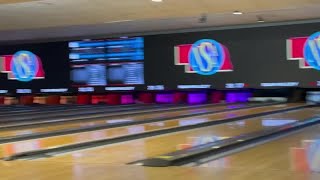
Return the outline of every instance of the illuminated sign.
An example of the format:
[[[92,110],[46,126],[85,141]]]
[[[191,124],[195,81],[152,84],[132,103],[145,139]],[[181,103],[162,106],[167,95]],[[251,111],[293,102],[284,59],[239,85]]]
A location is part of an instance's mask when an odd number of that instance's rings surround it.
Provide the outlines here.
[[[225,88],[231,89],[244,88],[248,86],[247,84],[243,83],[227,83],[226,85],[225,83]]]
[[[68,89],[66,88],[59,88],[57,89],[40,89],[40,92],[47,93],[55,93],[64,92],[68,92]]]
[[[196,73],[202,75],[212,75],[218,72],[228,72],[233,71],[233,67],[230,56],[229,50],[225,46],[214,40],[208,39],[200,40],[193,44],[188,44],[175,46],[175,65],[185,65],[185,73]]]
[[[27,82],[31,81],[35,79],[43,79],[45,78],[45,74],[42,65],[41,59],[37,56],[31,52],[27,51],[20,51],[12,55],[8,55],[0,56],[0,69],[1,73],[7,73],[8,75],[8,79],[11,80],[16,80],[20,81]]]
[[[4,94],[8,93],[8,90],[0,90],[0,94]]]
[[[78,87],[78,92],[94,92],[95,88],[94,90],[94,87],[80,87],[79,89]]]
[[[135,87],[105,87],[105,90],[108,91],[126,91],[129,90],[127,91],[135,90]]]
[[[211,88],[211,85],[178,85],[177,88],[180,89],[206,89]]]
[[[302,69],[306,69],[313,68],[319,70],[320,70],[320,32],[318,32],[308,37],[297,37],[291,38],[287,40],[287,59],[290,60],[299,60],[299,67]]]
[[[151,86],[147,86],[147,90],[164,90],[165,89],[164,85],[149,85]]]
[[[32,90],[30,89],[18,89],[17,88],[16,93],[21,94],[31,94],[32,92]]]
[[[299,82],[276,82],[274,83],[261,83],[260,86],[265,87],[295,87],[299,85]]]

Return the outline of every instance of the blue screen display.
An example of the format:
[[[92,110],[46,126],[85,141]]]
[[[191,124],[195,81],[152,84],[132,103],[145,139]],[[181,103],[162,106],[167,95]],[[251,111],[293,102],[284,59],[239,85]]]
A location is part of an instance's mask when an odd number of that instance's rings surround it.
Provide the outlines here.
[[[73,82],[73,86],[79,87],[84,86],[121,86],[144,85],[144,38],[140,37],[126,37],[124,38],[97,40],[86,40],[69,42],[69,58],[71,65],[71,81]]]
[[[74,85],[82,86],[106,86],[133,85],[137,85],[144,84],[144,70],[143,63],[133,63],[129,64],[108,64],[110,65],[102,64],[94,64],[80,65],[76,65],[72,67],[71,75],[71,79]]]
[[[117,39],[99,40],[89,40],[69,42],[70,53],[69,54],[69,58],[71,62],[84,61],[144,61],[144,41],[142,37],[136,37],[134,38],[121,38]]]

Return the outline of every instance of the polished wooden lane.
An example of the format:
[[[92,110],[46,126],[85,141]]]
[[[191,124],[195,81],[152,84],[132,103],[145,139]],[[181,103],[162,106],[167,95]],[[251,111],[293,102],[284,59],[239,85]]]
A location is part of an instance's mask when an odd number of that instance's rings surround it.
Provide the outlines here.
[[[154,168],[135,166],[110,166],[99,163],[65,163],[35,162],[0,162],[0,178],[6,180],[19,180],[23,179],[38,180],[86,180],[90,179],[97,180],[126,180],[130,179],[145,180],[210,180],[214,179],[223,180],[282,180],[319,180],[320,176],[319,174],[300,173],[292,171],[272,171],[272,173],[257,169],[242,169],[227,168],[223,169],[207,168],[185,167]]]
[[[146,105],[126,106],[101,106],[86,108],[75,110],[70,110],[67,108],[60,110],[51,110],[51,112],[39,111],[41,112],[32,112],[29,114],[20,114],[16,113],[13,115],[8,115],[0,116],[0,128],[11,126],[34,125],[34,124],[38,125],[44,122],[50,122],[57,123],[65,121],[71,118],[95,118],[107,115],[109,116],[130,113],[137,113],[141,112],[142,113],[149,112],[172,109],[187,108],[186,106],[180,107],[179,106],[167,107],[156,105],[151,105],[147,107]],[[206,105],[199,105],[202,106],[208,106]]]
[[[118,107],[114,106],[91,105],[64,105],[55,105],[51,106],[33,106],[27,107],[29,106],[24,107],[24,109],[12,107],[8,107],[8,109],[0,111],[0,119],[2,119],[6,117],[6,116],[10,117],[15,116],[26,115],[26,116],[30,115],[51,113],[53,112],[60,113],[64,112],[66,114],[78,111],[94,110],[101,109],[101,110],[105,109],[113,109],[115,110],[121,108],[125,109],[126,108],[135,107],[134,105],[128,106],[122,106]]]
[[[308,148],[310,145],[310,143],[316,140],[320,140],[320,124],[312,127],[307,128],[295,134],[276,140],[260,145],[258,145],[255,147],[220,159],[201,165],[203,167],[207,167],[213,169],[222,168],[231,168],[247,170],[252,169],[263,170],[267,173],[271,174],[275,171],[282,171],[287,172],[292,171],[300,173],[307,173],[306,179],[309,179],[310,174],[308,173],[312,172],[312,166],[308,163]],[[319,171],[320,169],[320,159],[319,161],[320,153],[319,148],[317,153],[309,160],[313,160]]]
[[[194,117],[176,119],[154,123],[147,123],[139,125],[135,125],[123,127],[101,130],[72,134],[60,136],[44,138],[37,139],[6,144],[0,145],[0,148],[3,149],[0,153],[0,157],[8,156],[16,153],[55,147],[65,145],[94,141],[94,140],[109,139],[122,136],[136,134],[170,128],[185,126],[206,122],[237,117],[251,114],[256,113],[269,112],[278,109],[284,109],[298,104],[288,104],[286,105],[275,105],[263,107],[259,107],[248,109],[238,110],[234,110],[210,115],[192,116]]]
[[[272,128],[269,124],[280,124],[284,122],[291,122],[295,120],[301,120],[312,117],[314,115],[320,113],[320,108],[312,108],[314,109],[302,110],[297,111],[249,119],[242,121],[214,126],[170,134],[127,142],[94,149],[80,151],[52,158],[46,159],[44,161],[59,162],[88,163],[122,164],[134,161],[156,156],[177,150],[179,144],[183,144],[194,143],[198,141],[206,140],[212,138],[218,138],[216,139],[231,137],[264,129]]]
[[[143,120],[153,118],[167,118],[179,116],[187,114],[208,112],[225,110],[230,109],[230,110],[236,108],[247,107],[247,104],[239,104],[237,105],[228,105],[214,106],[203,108],[194,108],[190,107],[190,109],[177,110],[173,112],[159,112],[150,114],[130,115],[131,116],[126,115],[115,118],[108,118],[83,122],[67,122],[60,124],[52,124],[39,127],[22,127],[15,130],[0,130],[0,138],[3,137],[15,136],[27,134],[41,133],[46,132],[50,132],[60,130],[66,130],[74,128],[79,128],[95,126],[102,125],[109,125],[117,123]]]

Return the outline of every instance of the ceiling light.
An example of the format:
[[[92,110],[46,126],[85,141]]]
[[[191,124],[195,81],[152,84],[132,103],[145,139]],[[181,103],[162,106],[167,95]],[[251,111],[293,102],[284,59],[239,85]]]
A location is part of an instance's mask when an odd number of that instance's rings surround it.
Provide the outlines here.
[[[107,21],[103,23],[106,24],[119,23],[130,22],[134,20],[116,20],[114,21]]]
[[[234,11],[233,14],[236,15],[241,15],[244,14],[240,11]]]
[[[151,0],[154,2],[162,2],[164,0]]]

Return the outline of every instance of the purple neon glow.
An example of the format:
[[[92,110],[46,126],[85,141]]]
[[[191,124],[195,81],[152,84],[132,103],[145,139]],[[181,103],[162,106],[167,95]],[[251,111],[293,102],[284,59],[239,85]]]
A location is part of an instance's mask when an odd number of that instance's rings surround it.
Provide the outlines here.
[[[133,95],[122,95],[121,98],[121,104],[133,104],[134,102],[134,100]]]
[[[207,94],[205,93],[189,93],[188,96],[188,103],[191,104],[199,104],[206,103],[207,101]]]
[[[252,96],[251,93],[247,92],[230,92],[226,94],[226,102],[229,103],[245,102],[247,102],[250,97]]]
[[[156,102],[159,103],[174,103],[174,95],[172,94],[156,94]]]

